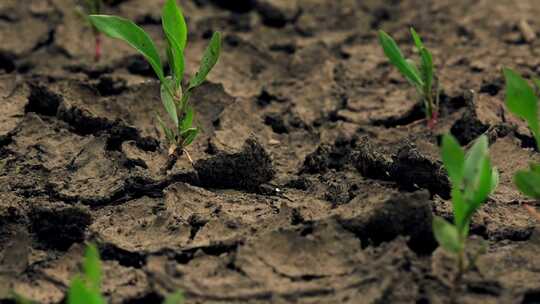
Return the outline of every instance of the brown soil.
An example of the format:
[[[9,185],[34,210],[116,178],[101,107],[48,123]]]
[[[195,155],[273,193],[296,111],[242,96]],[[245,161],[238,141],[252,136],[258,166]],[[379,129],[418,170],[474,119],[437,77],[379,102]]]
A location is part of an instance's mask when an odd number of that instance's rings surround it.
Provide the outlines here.
[[[540,237],[535,220],[520,203],[529,201],[512,186],[512,173],[539,159],[526,126],[512,117],[503,106],[504,86],[500,71],[503,66],[513,67],[528,76],[540,73],[540,40],[523,34],[518,24],[525,19],[533,30],[540,31],[540,7],[536,0],[236,0],[181,0],[190,28],[187,74],[193,74],[211,32],[220,29],[224,33],[223,56],[206,84],[195,92],[193,99],[203,133],[189,150],[196,163],[193,168],[184,157],[165,176],[161,170],[168,160],[154,112],[162,113],[157,84],[148,65],[125,44],[105,38],[103,61],[94,64],[92,31],[77,17],[72,0],[0,0],[0,292],[0,303],[10,303],[10,289],[41,303],[62,303],[71,277],[78,272],[85,241],[96,242],[104,259],[105,277],[103,289],[111,303],[159,303],[165,294],[181,288],[190,303],[450,303],[453,294],[457,303],[540,303]],[[493,161],[501,173],[501,186],[474,218],[471,229],[471,251],[484,241],[488,248],[458,286],[452,286],[453,262],[436,246],[430,227],[434,214],[450,218],[449,184],[438,155],[438,138],[450,130],[464,145],[483,132],[489,134]],[[376,39],[376,29],[385,28],[411,54],[408,26],[415,27],[434,54],[442,88],[442,116],[436,130],[428,130],[413,91],[385,59]],[[160,0],[119,0],[105,10],[137,21],[160,42]]]

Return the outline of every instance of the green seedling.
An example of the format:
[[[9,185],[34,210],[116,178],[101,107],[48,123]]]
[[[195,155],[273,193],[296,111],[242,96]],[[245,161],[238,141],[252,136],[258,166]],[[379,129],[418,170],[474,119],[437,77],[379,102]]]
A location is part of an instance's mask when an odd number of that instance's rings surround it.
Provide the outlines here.
[[[509,69],[503,69],[506,82],[506,104],[508,109],[518,117],[526,121],[535,140],[538,149],[540,150],[540,124],[538,118],[538,98],[534,89],[540,90],[540,79],[536,78],[533,81],[536,87],[534,88],[524,79],[517,73]],[[526,195],[535,199],[540,199],[540,164],[531,163],[528,170],[522,170],[517,172],[514,177],[514,181],[519,190]],[[531,213],[537,217],[540,215],[531,208],[527,208]]]
[[[395,66],[398,70],[415,88],[424,105],[424,109],[429,128],[433,128],[437,121],[438,117],[438,113],[439,96],[438,85],[435,80],[435,76],[432,56],[430,51],[424,45],[420,37],[415,30],[411,28],[411,34],[421,60],[418,68],[412,60],[405,58],[398,46],[392,37],[382,30],[379,31],[379,40],[384,52],[391,64]]]
[[[93,34],[95,42],[94,59],[97,63],[100,59],[102,54],[102,46],[101,35],[98,29],[91,23],[89,19],[89,15],[100,14],[103,4],[103,0],[84,0],[84,4],[83,7],[78,9],[79,14],[86,20],[88,21],[92,29]]]
[[[453,224],[440,217],[435,217],[433,221],[433,229],[435,237],[441,247],[447,251],[456,255],[458,267],[458,273],[456,280],[465,272],[467,265],[465,258],[466,243],[469,233],[469,228],[472,216],[494,190],[498,183],[498,174],[496,169],[492,168],[488,152],[488,141],[485,135],[478,138],[466,154],[453,136],[448,134],[443,137],[442,144],[441,156],[451,184],[451,194],[453,209]]]
[[[175,161],[178,156],[186,153],[188,159],[192,162],[191,158],[185,148],[191,144],[198,134],[199,130],[194,124],[194,111],[192,105],[188,102],[194,89],[201,85],[218,60],[221,48],[221,36],[219,32],[214,33],[202,57],[201,64],[197,73],[192,77],[187,85],[183,88],[182,82],[184,74],[184,52],[187,42],[187,26],[181,10],[174,0],[166,0],[162,12],[162,27],[167,43],[166,51],[171,72],[171,76],[166,76],[155,44],[144,30],[129,20],[120,17],[104,15],[93,15],[89,17],[92,23],[96,28],[110,37],[122,40],[137,50],[148,62],[161,82],[161,99],[165,109],[174,126],[171,130],[158,115],[158,121],[167,139],[169,146],[169,156]]]
[[[88,245],[87,250],[86,248],[83,264],[83,273],[75,277],[71,283],[68,291],[67,304],[105,304],[106,302],[100,291],[102,275],[101,264],[98,249],[93,245]],[[183,303],[183,294],[180,292],[170,294],[165,300],[163,304],[178,304]]]
[[[104,304],[106,303],[100,292],[101,284],[101,264],[97,248],[93,245],[88,245],[88,246],[85,252],[83,264],[83,273],[75,277],[72,281],[69,288],[67,302],[69,304]]]

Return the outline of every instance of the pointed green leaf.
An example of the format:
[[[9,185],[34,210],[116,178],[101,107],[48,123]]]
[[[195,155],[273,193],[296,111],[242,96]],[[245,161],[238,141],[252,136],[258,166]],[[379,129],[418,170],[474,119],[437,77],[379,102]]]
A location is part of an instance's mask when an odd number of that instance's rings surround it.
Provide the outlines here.
[[[180,90],[184,72],[185,62],[183,51],[178,45],[178,42],[174,39],[171,36],[168,32],[164,32],[167,38],[168,43],[167,54],[169,62],[170,67],[173,75],[174,85],[174,90]]]
[[[467,199],[467,211],[465,217],[467,218],[471,218],[474,212],[485,202],[492,190],[493,175],[493,171],[490,162],[489,158],[485,158],[481,160],[482,163],[479,167],[479,171],[477,174],[475,183],[474,188],[464,190],[471,193],[466,193]]]
[[[184,297],[182,292],[178,291],[177,292],[170,294],[167,296],[163,304],[180,304],[184,303]]]
[[[168,82],[169,84],[172,82],[169,78],[165,79],[166,82],[161,84],[161,99],[165,109],[174,124],[174,126],[177,130],[179,124],[177,112],[177,106],[175,102],[173,97],[167,89],[166,87]]]
[[[465,159],[465,155],[463,150],[455,138],[451,134],[447,134],[443,136],[441,154],[445,169],[447,170],[449,178],[452,183],[452,187],[460,188],[463,177],[464,165]]]
[[[205,80],[207,76],[217,62],[219,58],[221,50],[221,35],[219,32],[215,32],[212,37],[208,46],[205,51],[198,71],[192,79],[191,77],[189,88],[188,90],[190,90],[201,85]]]
[[[538,146],[540,141],[540,134],[538,118],[538,99],[532,87],[519,75],[510,69],[504,69],[504,73],[506,80],[506,104],[509,110],[516,115],[527,122],[535,138]]]
[[[431,93],[431,87],[432,89],[434,71],[433,66],[432,56],[430,52],[426,49],[424,48],[420,50],[421,62],[421,66],[420,70],[425,86],[426,93]]]
[[[155,46],[152,40],[144,30],[132,22],[126,19],[120,17],[104,15],[90,15],[89,19],[94,26],[100,31],[113,38],[119,39],[127,43],[137,50],[141,54],[142,54],[149,63],[158,77],[163,83],[164,77],[163,69],[159,55]]]
[[[105,301],[99,293],[100,292],[88,289],[83,280],[79,277],[75,277],[72,281],[69,290],[68,289],[67,302],[69,304],[105,304]]]
[[[518,189],[524,194],[532,198],[536,199],[540,199],[540,172],[531,169],[526,171],[518,171],[514,177],[514,181]]]
[[[86,249],[84,261],[83,263],[84,275],[90,286],[92,288],[95,290],[100,290],[101,282],[101,264],[100,260],[99,253],[95,245],[89,244]]]
[[[169,61],[175,82],[175,88],[179,87],[183,78],[184,68],[184,51],[187,41],[187,26],[181,10],[175,0],[167,0],[162,11],[162,27],[168,42],[169,48],[167,53],[168,55]]]
[[[424,94],[432,94],[433,79],[434,75],[433,61],[432,56],[428,49],[424,45],[420,37],[416,31],[411,27],[411,32],[414,42],[419,53],[421,58],[420,72],[421,78],[424,83]]]
[[[414,44],[415,42],[416,47],[418,50],[419,51],[424,48],[424,45],[420,37],[417,32],[416,32],[414,28],[411,27],[410,30],[411,34],[413,38]]]
[[[478,182],[478,177],[480,173],[481,168],[484,164],[483,160],[488,157],[488,141],[487,136],[483,135],[476,139],[472,147],[467,153],[465,158],[464,171],[464,179],[465,183],[464,187],[470,189],[475,188]]]
[[[388,34],[381,30],[379,33],[379,40],[385,54],[388,58],[391,63],[396,67],[403,76],[413,84],[418,87],[423,87],[423,82],[420,76],[416,70],[409,64],[401,52],[395,41]]]
[[[442,248],[453,253],[458,253],[463,249],[463,244],[461,244],[459,234],[455,226],[454,226],[441,217],[434,217],[433,222],[433,229],[434,235],[437,241]]]
[[[199,130],[198,128],[190,128],[184,131],[183,130],[182,136],[184,139],[183,143],[182,144],[183,147],[189,146],[194,140],[198,134]]]
[[[183,52],[186,46],[187,40],[187,36],[188,32],[187,27],[182,11],[178,5],[177,6],[176,0],[166,0],[166,1],[162,10],[162,25],[164,32],[168,33],[171,38],[175,39],[179,46],[179,50]]]
[[[182,121],[180,128],[180,132],[183,132],[188,129],[192,127],[193,123],[194,115],[194,111],[192,106],[187,106],[186,109],[185,115]]]

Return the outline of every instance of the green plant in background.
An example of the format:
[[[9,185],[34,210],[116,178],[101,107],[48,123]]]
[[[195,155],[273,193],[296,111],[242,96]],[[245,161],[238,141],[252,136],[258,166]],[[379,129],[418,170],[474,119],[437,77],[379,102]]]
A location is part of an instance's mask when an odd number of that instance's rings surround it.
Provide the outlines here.
[[[67,304],[107,304],[101,293],[101,287],[102,271],[99,253],[95,245],[90,244],[86,247],[83,263],[83,272],[72,279],[67,296]],[[185,301],[182,292],[178,291],[167,296],[162,304],[181,304]],[[19,295],[13,295],[17,304],[31,304],[33,302]]]
[[[506,82],[506,104],[508,109],[518,117],[526,121],[535,140],[538,149],[540,150],[540,124],[538,118],[538,98],[533,87],[524,79],[518,74],[510,69],[503,69]],[[522,170],[517,172],[514,177],[514,181],[519,190],[526,195],[535,199],[540,199],[540,164],[531,163],[528,170]],[[540,79],[534,77],[533,81],[537,90],[540,90]],[[534,215],[540,218],[539,214],[532,208],[527,209]]]
[[[430,128],[433,128],[437,121],[438,117],[439,92],[437,83],[436,83],[432,56],[430,52],[424,45],[420,37],[415,30],[411,28],[411,34],[417,50],[421,59],[419,69],[412,60],[405,58],[398,46],[392,37],[382,30],[379,31],[379,40],[385,54],[389,60],[398,70],[416,89],[423,103],[427,121]]]
[[[458,272],[457,280],[465,271],[467,266],[465,258],[466,243],[469,233],[469,228],[472,216],[494,190],[498,183],[498,174],[496,169],[492,168],[488,152],[488,141],[485,135],[478,138],[466,154],[455,138],[450,134],[443,136],[441,156],[451,184],[451,194],[454,220],[453,224],[440,217],[435,217],[433,221],[433,229],[435,237],[441,247],[457,256]]]
[[[93,34],[95,42],[94,59],[96,62],[100,60],[102,52],[101,34],[97,28],[91,23],[89,19],[89,15],[100,14],[103,4],[103,0],[84,0],[83,8],[78,7],[78,12],[82,18],[88,21],[92,29]]]
[[[170,159],[173,159],[172,164],[168,164],[171,168],[178,156],[185,153],[191,162],[191,158],[185,148],[191,144],[198,134],[199,130],[194,124],[194,110],[189,100],[193,90],[202,84],[218,60],[221,48],[221,36],[219,32],[214,33],[202,57],[201,64],[198,71],[190,80],[186,87],[181,87],[184,74],[184,50],[186,46],[188,30],[182,12],[174,0],[166,0],[162,12],[162,27],[167,43],[166,51],[171,72],[171,76],[166,76],[155,44],[144,30],[129,20],[120,17],[104,15],[93,15],[89,17],[93,25],[99,30],[109,36],[126,42],[144,56],[161,82],[161,100],[174,126],[172,129],[166,126],[162,119],[158,116],[159,123],[168,141]]]

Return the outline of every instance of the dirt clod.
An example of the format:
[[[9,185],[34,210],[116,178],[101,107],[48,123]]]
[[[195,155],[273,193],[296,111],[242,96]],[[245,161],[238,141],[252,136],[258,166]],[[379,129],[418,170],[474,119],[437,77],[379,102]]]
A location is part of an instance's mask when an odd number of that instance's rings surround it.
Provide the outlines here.
[[[219,152],[215,155],[207,159],[196,162],[195,167],[201,184],[207,187],[222,188],[229,188],[253,190],[263,183],[268,182],[274,175],[274,171],[271,158],[266,151],[255,139],[249,138],[246,141],[240,152],[235,153]]]
[[[50,207],[38,207],[32,210],[29,215],[31,223],[32,231],[43,246],[61,250],[66,250],[74,243],[83,241],[87,227],[91,224],[92,219],[88,209],[83,207],[75,206],[52,206]]]

